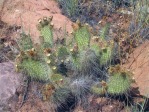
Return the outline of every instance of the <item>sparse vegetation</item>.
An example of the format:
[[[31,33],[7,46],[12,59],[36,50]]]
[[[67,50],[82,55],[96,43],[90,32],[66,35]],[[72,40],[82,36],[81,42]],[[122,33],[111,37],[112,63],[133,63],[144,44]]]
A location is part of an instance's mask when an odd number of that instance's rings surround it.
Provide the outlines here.
[[[93,4],[98,3],[102,7],[95,7],[95,12],[99,9],[105,9],[108,11],[112,6],[111,12],[118,13],[117,9],[120,7],[128,7],[133,10],[131,17],[132,21],[130,22],[129,29],[127,29],[127,35],[124,34],[122,37],[118,34],[122,34],[121,29],[116,30],[118,31],[117,37],[112,34],[117,32],[112,31],[113,26],[110,22],[112,21],[105,19],[106,23],[101,25],[99,29],[96,29],[90,25],[96,25],[90,23],[83,23],[87,21],[78,20],[72,24],[73,31],[70,36],[73,38],[62,37],[64,38],[60,39],[58,43],[54,39],[54,25],[52,22],[53,16],[49,17],[44,17],[39,19],[38,23],[37,28],[41,36],[39,37],[40,43],[34,43],[30,35],[25,34],[25,32],[21,33],[19,39],[16,40],[17,45],[16,49],[17,49],[19,53],[16,57],[15,62],[16,71],[21,72],[33,80],[42,82],[41,97],[43,101],[52,102],[54,105],[55,112],[59,108],[64,106],[68,106],[70,99],[76,99],[71,105],[78,105],[83,106],[87,104],[89,105],[91,101],[89,101],[89,96],[99,97],[103,97],[116,100],[119,98],[118,101],[124,103],[124,110],[127,106],[129,111],[140,111],[145,112],[145,105],[146,101],[143,99],[144,102],[135,103],[133,96],[133,89],[132,84],[135,84],[135,79],[134,79],[132,71],[124,68],[122,64],[126,63],[122,60],[127,60],[129,56],[137,46],[149,37],[148,29],[149,21],[149,4],[147,0],[143,0],[143,2],[137,1],[118,0],[106,1],[101,0],[100,2],[93,0],[56,0],[62,8],[68,17],[79,17],[78,14],[80,13],[84,13],[84,4],[89,4],[90,11],[92,7],[93,9]],[[104,16],[110,16],[107,12],[104,12],[102,16],[104,21]],[[5,45],[0,45],[0,51],[4,46]],[[96,20],[96,24],[101,24],[99,23]],[[120,17],[123,17],[121,12]],[[83,8],[81,10],[81,4]]]

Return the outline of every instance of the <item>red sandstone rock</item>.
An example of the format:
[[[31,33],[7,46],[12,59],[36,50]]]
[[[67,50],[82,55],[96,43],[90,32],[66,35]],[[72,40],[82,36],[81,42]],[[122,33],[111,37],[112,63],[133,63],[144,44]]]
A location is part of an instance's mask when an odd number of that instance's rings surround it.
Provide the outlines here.
[[[29,34],[29,31],[34,40],[38,42],[38,38],[40,34],[39,33],[36,27],[37,23],[38,23],[38,19],[42,18],[46,16],[53,16],[54,29],[55,33],[57,33],[58,29],[62,27],[63,30],[66,26],[66,31],[71,32],[72,30],[71,24],[73,23],[68,19],[68,18],[61,14],[61,12],[56,1],[52,0],[7,0],[7,4],[6,2],[3,10],[2,19],[1,17],[2,21],[3,21],[11,25],[17,24],[15,25],[21,25],[24,31],[28,32]]]
[[[129,59],[129,63],[128,63],[124,65],[126,68],[131,70],[134,74],[134,78],[139,88],[140,94],[148,97],[149,99],[149,41],[147,41],[144,43],[136,49],[135,50],[131,55],[131,58]]]
[[[4,109],[7,104],[7,107],[9,102],[7,101],[14,95],[15,95],[16,90],[20,85],[22,81],[22,75],[20,73],[16,73],[14,67],[15,66],[11,63],[9,62],[3,62],[5,63],[0,63],[0,106],[1,104],[0,109],[1,112],[3,107]]]

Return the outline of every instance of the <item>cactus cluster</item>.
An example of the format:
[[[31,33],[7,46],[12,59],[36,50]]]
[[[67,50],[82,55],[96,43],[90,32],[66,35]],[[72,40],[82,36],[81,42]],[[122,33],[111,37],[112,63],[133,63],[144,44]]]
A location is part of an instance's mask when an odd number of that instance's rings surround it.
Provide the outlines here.
[[[112,65],[109,69],[109,73],[110,75],[107,81],[105,82],[106,81],[101,81],[101,82],[92,86],[92,92],[96,94],[102,95],[103,94],[108,94],[118,96],[116,95],[121,95],[125,94],[130,90],[131,86],[131,85],[133,82],[132,77],[132,73],[131,73],[128,71],[121,68],[120,65],[117,65],[113,67]]]
[[[116,71],[115,67],[111,67],[115,71],[108,73],[112,75],[107,75],[107,71],[103,71],[103,68],[109,66],[110,62],[113,57],[113,48],[114,44],[113,40],[107,40],[106,38],[108,31],[108,26],[104,27],[100,36],[93,36],[92,32],[92,28],[87,24],[83,25],[78,21],[74,24],[72,26],[74,30],[72,33],[73,39],[69,45],[65,44],[54,44],[53,37],[53,23],[51,25],[52,17],[45,17],[39,20],[37,27],[41,34],[40,39],[41,39],[40,44],[33,44],[31,40],[27,40],[28,44],[26,42],[20,43],[20,53],[16,59],[16,66],[17,70],[24,72],[29,76],[34,79],[45,81],[47,83],[43,88],[44,100],[50,100],[58,106],[64,103],[69,97],[74,96],[78,100],[83,99],[85,95],[92,92],[98,94],[103,94],[107,93],[111,94],[115,94],[117,95],[126,93],[130,89],[131,79],[130,74],[122,70]],[[97,80],[102,83],[96,84]],[[20,38],[24,40],[24,37]]]

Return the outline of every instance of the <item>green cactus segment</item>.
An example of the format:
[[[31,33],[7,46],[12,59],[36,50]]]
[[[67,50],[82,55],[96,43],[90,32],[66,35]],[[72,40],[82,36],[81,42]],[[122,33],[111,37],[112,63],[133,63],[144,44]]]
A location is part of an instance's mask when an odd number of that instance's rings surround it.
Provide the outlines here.
[[[131,83],[131,79],[129,75],[125,73],[117,73],[115,74],[111,76],[110,76],[109,80],[107,84],[108,86],[108,90],[107,90],[109,94],[118,95],[126,93],[130,88]]]
[[[102,39],[97,36],[93,36],[95,37],[92,37],[90,44],[90,49],[92,49],[98,57],[100,62],[100,64],[101,66],[106,65],[109,63],[112,58],[113,54],[112,55],[113,51],[113,41],[111,40],[110,39],[108,43],[106,40]]]
[[[148,12],[149,2],[146,0],[142,0],[144,1],[137,1],[136,4],[136,9],[135,9],[137,17],[138,22],[144,23],[145,24],[149,24],[149,16]]]
[[[82,26],[84,27],[81,27],[75,31],[74,36],[76,42],[78,46],[79,50],[83,50],[83,49],[88,47],[90,40],[90,33],[87,27],[86,26]]]
[[[51,25],[51,22],[53,17],[49,17],[49,18],[46,17],[40,20],[39,21],[39,25],[38,23],[37,27],[40,32],[42,38],[40,38],[41,40],[41,44],[42,44],[44,48],[48,48],[53,46],[53,25]]]
[[[81,54],[77,54],[74,56],[73,56],[72,60],[73,58],[72,62],[73,60],[73,65],[74,65],[76,69],[81,70],[83,67],[83,63],[81,63],[85,60],[86,62],[85,57],[86,59],[85,52],[86,51],[82,51],[82,52],[79,53]]]
[[[106,65],[109,61],[110,63],[110,61],[112,57],[112,48],[108,47],[104,48],[106,49],[102,49],[101,53],[100,51],[100,56],[99,61],[100,59],[100,65]]]
[[[81,65],[80,66],[80,62],[79,57],[73,57],[72,60],[73,66],[77,69],[79,69]]]
[[[55,89],[55,91],[50,98],[52,102],[58,106],[60,106],[67,101],[67,100],[70,96],[71,91],[70,90],[66,88],[60,88],[62,87]]]
[[[44,63],[30,59],[24,59],[20,65],[19,64],[19,68],[20,68],[22,72],[24,72],[29,76],[34,79],[39,80],[46,81],[50,79],[50,76],[52,73],[51,69]]]
[[[99,56],[101,50],[99,45],[96,43],[95,43],[89,47],[94,51],[97,56]]]
[[[50,80],[53,82],[59,82],[63,80],[63,76],[59,74],[53,74],[52,76],[51,74]]]
[[[43,36],[44,46],[45,48],[53,46],[53,36],[52,29],[49,25],[45,25],[47,26],[42,27],[40,33],[41,31],[42,38]]]
[[[95,53],[95,52],[90,49],[80,52],[80,54],[78,54],[77,58],[73,59],[74,64],[73,62],[75,69],[76,67],[76,71],[78,71],[80,75],[90,76],[93,77],[97,75],[99,75],[100,71],[99,66],[98,58]]]
[[[103,28],[101,31],[100,36],[100,37],[102,40],[106,40],[106,37],[109,31],[110,25],[108,22]]]
[[[105,47],[101,49],[101,47],[96,43],[90,46],[90,48],[95,51],[95,53],[99,58],[100,64],[101,66],[106,65],[109,63],[110,63],[111,58],[112,60],[113,53],[112,55],[113,51],[113,47],[111,46],[110,45]]]
[[[67,2],[64,0],[57,0],[59,4],[59,5],[63,6],[63,9],[68,16],[73,17],[76,13],[78,10],[79,0],[68,0]]]
[[[58,48],[58,50],[57,55],[59,59],[63,59],[66,58],[67,55],[68,57],[69,53],[66,47],[64,46],[62,46]]]
[[[25,51],[25,50],[29,50],[29,49],[33,48],[33,45],[30,35],[27,35],[23,33],[19,36],[22,38],[18,39],[18,41],[17,41],[20,48],[20,50]]]

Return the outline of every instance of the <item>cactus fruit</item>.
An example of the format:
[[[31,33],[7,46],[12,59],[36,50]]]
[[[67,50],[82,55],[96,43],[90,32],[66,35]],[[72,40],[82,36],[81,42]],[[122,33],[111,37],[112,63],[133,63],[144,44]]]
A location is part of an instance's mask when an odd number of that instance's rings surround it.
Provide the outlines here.
[[[41,42],[41,45],[42,43],[44,48],[52,47],[53,45],[53,24],[51,22],[53,17],[48,17],[50,18],[45,17],[44,18],[39,20],[39,25],[38,23],[37,27],[41,34],[40,38]]]
[[[22,72],[23,72],[32,78],[37,80],[48,81],[50,78],[50,76],[52,73],[51,69],[46,64],[39,61],[38,61],[31,59],[25,59],[21,62],[23,63],[18,64],[19,67]]]

